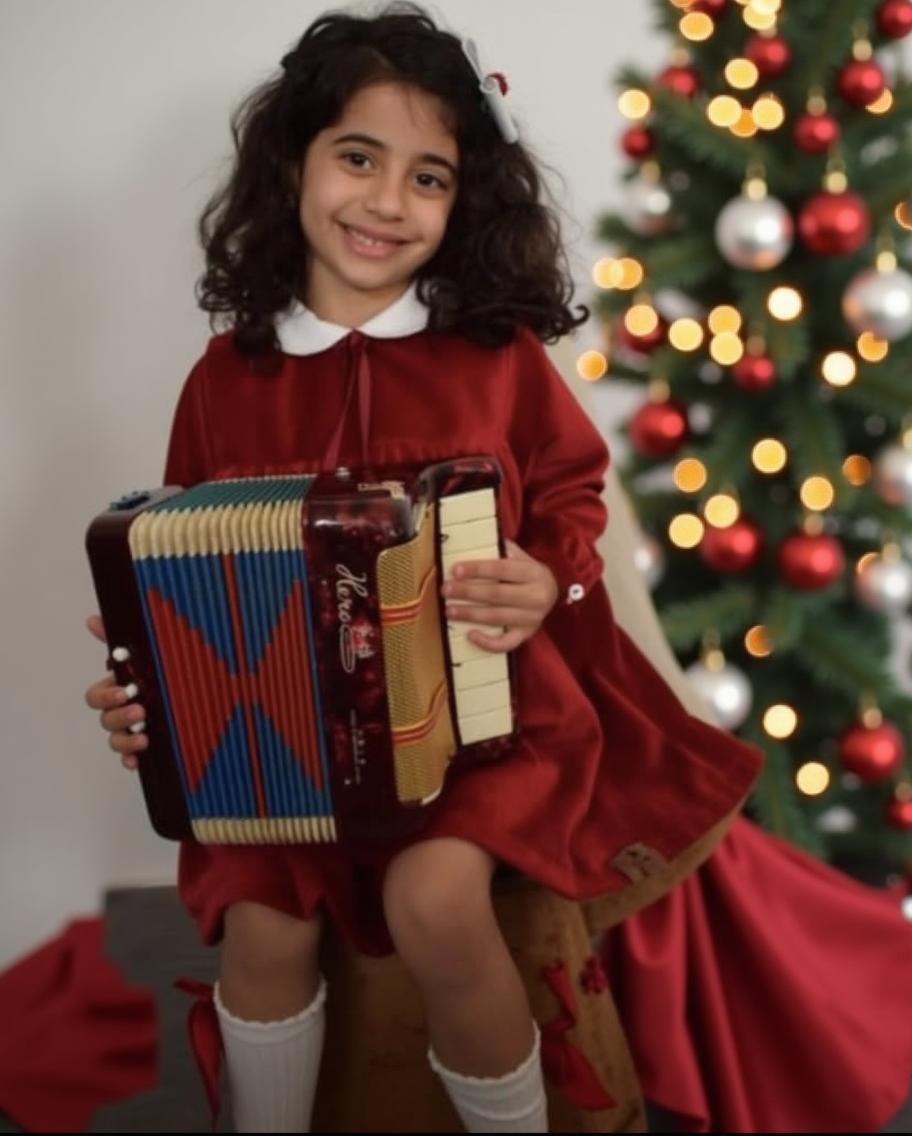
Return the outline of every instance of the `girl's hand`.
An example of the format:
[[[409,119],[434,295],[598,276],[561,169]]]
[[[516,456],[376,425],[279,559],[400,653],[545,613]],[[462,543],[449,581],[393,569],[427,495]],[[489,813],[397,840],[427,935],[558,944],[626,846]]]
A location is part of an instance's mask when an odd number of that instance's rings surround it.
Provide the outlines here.
[[[129,692],[117,685],[112,674],[108,673],[104,678],[89,687],[85,695],[85,701],[90,708],[101,712],[100,719],[102,727],[109,732],[109,746],[121,756],[122,763],[127,769],[136,770],[138,763],[137,754],[147,747],[149,741],[144,733],[130,733],[128,726],[145,720],[145,712],[142,706],[129,702]],[[91,634],[101,641],[107,642],[101,617],[93,614],[86,621],[86,625]]]
[[[558,600],[558,585],[550,568],[530,556],[511,541],[506,541],[506,558],[462,562],[454,568],[454,578],[443,585],[441,591],[446,600],[468,601],[447,604],[447,617],[452,620],[495,625],[505,629],[500,635],[487,635],[474,629],[468,632],[467,638],[476,645],[491,651],[506,652],[514,649],[534,634]]]

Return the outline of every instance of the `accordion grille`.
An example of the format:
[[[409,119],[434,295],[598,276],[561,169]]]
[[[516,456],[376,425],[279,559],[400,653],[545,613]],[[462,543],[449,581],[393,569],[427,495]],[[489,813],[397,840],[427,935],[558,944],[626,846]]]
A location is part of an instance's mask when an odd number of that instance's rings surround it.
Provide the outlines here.
[[[449,705],[439,609],[435,552],[435,509],[430,505],[424,512],[417,535],[409,541],[381,552],[377,561],[377,580],[383,638],[384,666],[391,723],[397,796],[404,803],[419,803],[437,795],[442,787],[447,767],[457,749]]]

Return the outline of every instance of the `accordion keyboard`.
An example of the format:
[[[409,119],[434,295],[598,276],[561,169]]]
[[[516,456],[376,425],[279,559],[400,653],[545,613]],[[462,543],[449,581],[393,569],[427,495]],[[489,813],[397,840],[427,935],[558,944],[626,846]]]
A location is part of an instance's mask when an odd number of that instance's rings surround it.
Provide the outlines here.
[[[473,627],[490,635],[497,635],[503,629],[467,622],[447,622],[447,633],[452,664],[458,728],[462,744],[467,745],[508,734],[512,727],[507,655],[488,651],[473,644],[466,636]],[[439,501],[444,579],[451,579],[454,565],[464,560],[497,559],[500,555],[494,489],[481,489],[465,493],[445,496]]]

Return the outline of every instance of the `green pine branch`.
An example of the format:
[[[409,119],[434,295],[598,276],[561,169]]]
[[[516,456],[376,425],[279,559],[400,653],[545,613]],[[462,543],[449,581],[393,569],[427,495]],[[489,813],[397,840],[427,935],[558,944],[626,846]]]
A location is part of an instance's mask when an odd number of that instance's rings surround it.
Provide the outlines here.
[[[769,831],[802,847],[813,855],[821,856],[825,848],[820,835],[801,808],[795,786],[792,759],[787,747],[769,737],[754,722],[740,731],[741,737],[765,750],[766,758],[750,798],[750,804],[761,824]]]
[[[896,684],[888,665],[889,646],[883,634],[872,634],[872,622],[861,618],[856,614],[843,613],[839,618],[808,620],[802,636],[794,645],[795,656],[821,685],[854,699],[863,691],[876,692],[878,696],[891,697],[896,694]]]
[[[881,363],[859,363],[855,380],[846,387],[839,388],[832,404],[836,408],[841,403],[848,403],[870,413],[881,414],[897,427],[912,405],[912,380],[910,376],[910,361],[899,358],[895,360],[889,358]]]
[[[832,405],[821,400],[818,388],[807,383],[796,383],[783,388],[781,398],[782,428],[787,440],[792,470],[797,480],[802,481],[811,476],[825,476],[835,486],[843,485],[842,468],[845,452],[842,429]]]
[[[689,600],[667,605],[660,613],[660,621],[670,645],[677,651],[687,651],[698,645],[708,627],[716,630],[723,641],[739,634],[752,624],[756,603],[756,590],[745,583],[728,583],[709,595],[699,595]]]
[[[707,493],[739,482],[749,468],[751,446],[756,439],[757,424],[755,414],[749,402],[729,405],[725,410],[716,410],[713,439],[699,451],[699,455],[707,469],[708,479],[705,489]]]
[[[783,586],[774,586],[767,592],[759,617],[759,623],[766,628],[770,640],[776,652],[788,650],[798,641],[802,633],[809,608],[806,595]]]

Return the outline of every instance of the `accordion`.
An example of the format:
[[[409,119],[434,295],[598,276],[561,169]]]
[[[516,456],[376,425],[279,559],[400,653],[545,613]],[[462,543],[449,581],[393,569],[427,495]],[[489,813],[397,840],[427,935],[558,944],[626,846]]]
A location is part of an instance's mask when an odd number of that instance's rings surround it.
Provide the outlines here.
[[[140,777],[151,824],[164,837],[227,844],[348,842],[409,835],[425,823],[452,767],[496,759],[508,751],[515,737],[515,687],[512,658],[478,648],[465,637],[469,623],[447,622],[439,585],[458,560],[503,556],[496,504],[501,472],[494,459],[484,456],[455,459],[382,479],[343,469],[321,474],[210,481],[185,490],[172,487],[125,495],[90,523],[85,541],[115,677],[145,708],[149,746],[140,757]]]

